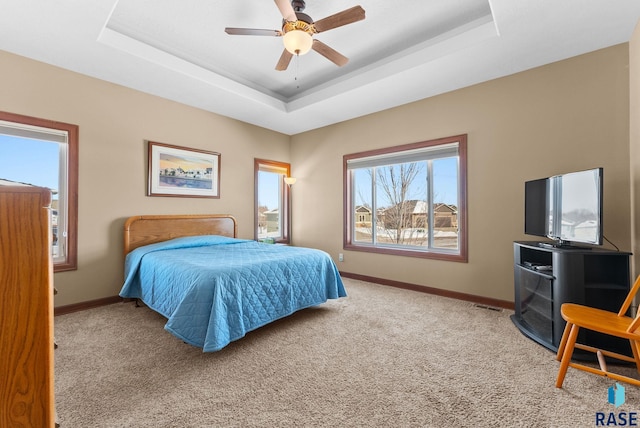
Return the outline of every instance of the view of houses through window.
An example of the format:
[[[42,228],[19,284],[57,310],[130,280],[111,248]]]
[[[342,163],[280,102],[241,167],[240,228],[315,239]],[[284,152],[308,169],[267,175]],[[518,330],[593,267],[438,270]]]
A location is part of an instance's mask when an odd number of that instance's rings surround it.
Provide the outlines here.
[[[346,222],[348,240],[345,246],[351,249],[363,248],[368,251],[378,248],[383,249],[459,255],[461,251],[461,202],[461,167],[459,151],[460,142],[447,140],[438,144],[430,142],[402,147],[345,156],[346,181],[345,186],[350,204]]]
[[[416,246],[430,246],[456,249],[458,245],[457,200],[457,158],[447,158],[435,161],[415,162],[383,167],[360,169],[354,171],[354,184],[356,189],[355,222],[355,241],[372,243],[375,238],[380,243]],[[430,166],[433,171],[433,179],[438,181],[441,186],[436,186],[436,193],[433,197],[433,207],[429,202],[427,172]],[[429,243],[429,227],[431,214],[434,227],[432,238],[433,242]],[[373,202],[375,198],[377,208],[375,215],[376,234],[374,228]]]
[[[75,208],[70,209],[77,197],[77,126],[0,112],[0,182],[6,185],[31,185],[50,189],[52,194],[51,211],[52,237],[52,252],[55,271],[76,269],[76,250],[75,229],[77,224]],[[53,126],[38,126],[41,124]]]
[[[282,236],[282,221],[281,217],[282,209],[282,202],[280,197],[282,185],[282,174],[276,172],[264,171],[259,171],[259,193],[258,214],[259,218],[258,225],[258,239],[272,238],[277,239]]]
[[[256,239],[269,242],[288,242],[289,236],[288,230],[289,220],[288,188],[284,183],[284,177],[289,176],[290,166],[286,163],[256,159],[255,171],[256,177],[256,233]]]
[[[66,147],[56,142],[12,136],[0,133],[0,179],[7,184],[26,184],[48,188],[52,191],[51,217],[53,240],[52,252],[54,260],[63,255],[64,251],[63,239],[59,239],[59,224],[64,223],[64,217],[59,215],[59,202],[60,198],[59,185],[60,168],[59,161],[61,155],[60,151]]]

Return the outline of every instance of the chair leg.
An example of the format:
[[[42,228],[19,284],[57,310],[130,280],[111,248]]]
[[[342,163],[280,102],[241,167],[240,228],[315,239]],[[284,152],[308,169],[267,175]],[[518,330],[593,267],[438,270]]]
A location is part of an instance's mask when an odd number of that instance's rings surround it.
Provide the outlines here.
[[[563,355],[566,344],[571,326],[571,324],[567,322],[564,329],[558,349],[557,353],[556,358],[557,361],[561,361],[562,355]]]
[[[570,330],[568,337],[563,347],[564,350],[562,354],[561,362],[555,386],[558,388],[562,388],[563,382],[572,357],[579,330],[579,326],[572,324]]]
[[[635,360],[636,366],[637,371],[640,373],[640,354],[639,343],[633,340],[629,340],[633,355]]]

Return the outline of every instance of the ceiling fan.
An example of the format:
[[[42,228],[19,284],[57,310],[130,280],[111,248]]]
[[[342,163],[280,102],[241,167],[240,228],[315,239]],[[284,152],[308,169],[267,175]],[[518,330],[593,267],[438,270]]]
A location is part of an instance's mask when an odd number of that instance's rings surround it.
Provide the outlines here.
[[[231,35],[246,35],[282,37],[285,48],[276,66],[276,70],[282,71],[287,69],[293,55],[303,55],[312,49],[339,66],[344,66],[349,59],[314,37],[313,35],[365,19],[365,10],[360,6],[356,6],[314,22],[312,18],[303,12],[306,6],[304,0],[274,0],[283,17],[282,30],[274,30],[226,27],[225,32]]]

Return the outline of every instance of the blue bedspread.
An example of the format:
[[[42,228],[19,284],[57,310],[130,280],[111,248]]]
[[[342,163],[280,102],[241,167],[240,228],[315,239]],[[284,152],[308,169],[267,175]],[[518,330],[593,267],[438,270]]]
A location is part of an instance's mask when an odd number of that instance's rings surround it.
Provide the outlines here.
[[[125,282],[119,296],[140,299],[152,309],[168,318],[165,329],[189,344],[203,348],[204,352],[215,351],[242,337],[248,332],[301,309],[321,304],[327,300],[347,296],[336,266],[327,253],[313,249],[273,245],[213,235],[179,238],[138,248],[127,255],[125,266]]]

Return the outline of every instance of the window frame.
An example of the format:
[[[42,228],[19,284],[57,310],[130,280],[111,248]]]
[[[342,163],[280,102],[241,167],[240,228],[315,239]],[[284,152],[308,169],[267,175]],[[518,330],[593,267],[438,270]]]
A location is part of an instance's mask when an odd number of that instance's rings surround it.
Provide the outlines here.
[[[291,223],[290,194],[290,187],[284,181],[284,177],[290,177],[290,164],[284,162],[254,158],[254,239],[258,242],[259,214],[259,172],[262,171],[282,173],[282,178],[280,184],[281,193],[279,197],[282,208],[281,220],[282,226],[282,236],[274,242],[281,244],[289,244],[291,233],[290,227]]]
[[[77,270],[77,238],[78,216],[78,163],[79,129],[78,125],[71,124],[12,113],[8,112],[0,111],[0,120],[8,122],[66,132],[67,136],[66,183],[66,210],[67,234],[67,246],[65,256],[63,260],[54,262],[53,267],[54,272],[59,272]],[[60,205],[57,210],[61,210]]]
[[[343,155],[343,249],[348,250],[393,255],[468,263],[468,235],[467,212],[467,134],[454,136],[390,147]],[[383,245],[357,243],[353,238],[353,220],[355,205],[353,196],[350,170],[347,162],[362,158],[392,156],[402,152],[446,145],[458,143],[458,252],[440,251],[436,248],[423,249],[394,247]]]

